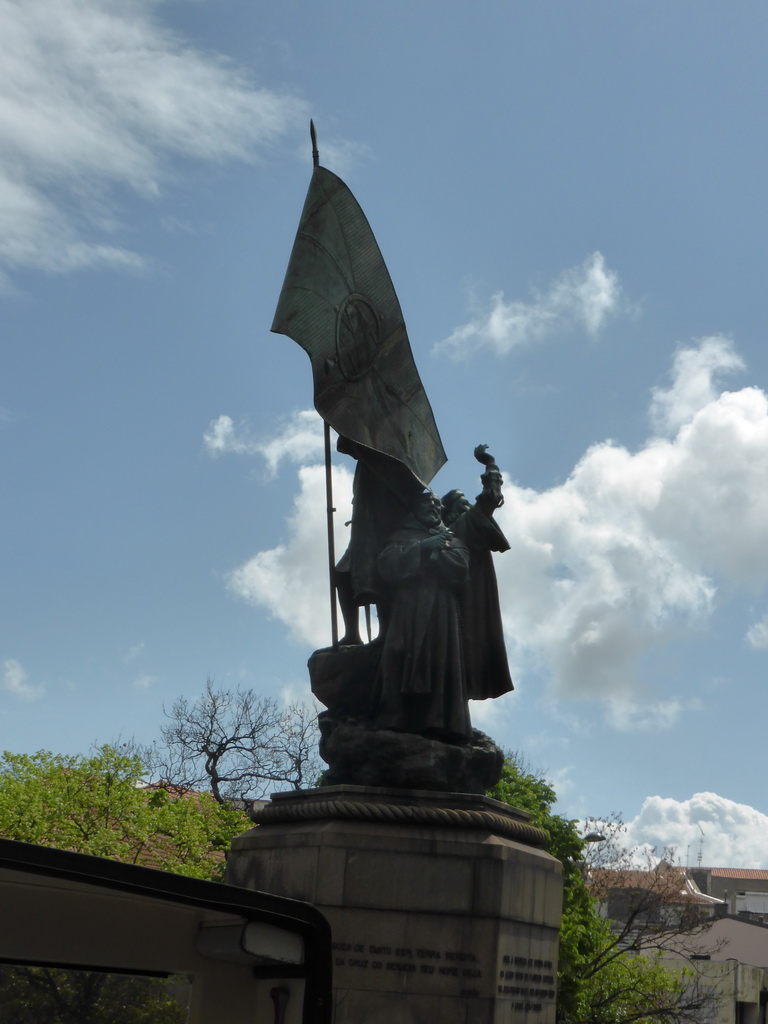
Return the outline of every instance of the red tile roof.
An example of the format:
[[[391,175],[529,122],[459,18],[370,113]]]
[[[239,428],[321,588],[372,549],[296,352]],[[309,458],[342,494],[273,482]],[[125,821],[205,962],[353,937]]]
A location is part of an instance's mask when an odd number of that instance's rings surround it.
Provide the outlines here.
[[[709,868],[711,877],[760,880],[768,880],[768,870],[764,869],[715,868]]]

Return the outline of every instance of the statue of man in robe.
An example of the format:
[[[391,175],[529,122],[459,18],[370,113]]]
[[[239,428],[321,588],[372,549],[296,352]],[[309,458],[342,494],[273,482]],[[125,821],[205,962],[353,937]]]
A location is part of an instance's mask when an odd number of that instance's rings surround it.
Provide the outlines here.
[[[467,741],[472,731],[468,708],[459,601],[459,593],[469,577],[470,549],[441,522],[441,502],[432,492],[422,494],[382,549],[378,562],[380,579],[388,594],[389,620],[384,638],[376,682],[373,721],[375,728],[409,732],[459,744]]]
[[[483,488],[472,505],[461,490],[452,490],[442,498],[444,524],[466,545],[470,553],[468,577],[459,594],[467,694],[470,699],[478,700],[497,697],[513,689],[507,658],[495,571],[491,552],[506,552],[510,545],[493,517],[495,510],[503,504],[501,473],[485,444],[475,447],[475,456],[486,468],[481,477]]]

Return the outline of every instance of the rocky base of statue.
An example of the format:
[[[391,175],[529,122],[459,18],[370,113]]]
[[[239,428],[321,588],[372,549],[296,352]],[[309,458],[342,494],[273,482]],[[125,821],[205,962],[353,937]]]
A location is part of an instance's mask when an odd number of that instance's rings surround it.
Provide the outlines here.
[[[447,742],[438,737],[377,727],[375,720],[375,683],[382,645],[375,643],[315,651],[308,662],[313,694],[329,709],[318,716],[321,733],[320,753],[328,766],[321,785],[353,785],[481,794],[494,787],[500,779],[504,760],[503,752],[488,736],[474,729],[464,742]]]
[[[321,733],[320,754],[329,766],[322,779],[321,786],[351,785],[481,794],[493,788],[500,779],[504,760],[504,752],[487,736],[475,729],[468,744],[460,745],[413,734],[373,728],[364,722],[340,721],[328,711],[318,716]]]

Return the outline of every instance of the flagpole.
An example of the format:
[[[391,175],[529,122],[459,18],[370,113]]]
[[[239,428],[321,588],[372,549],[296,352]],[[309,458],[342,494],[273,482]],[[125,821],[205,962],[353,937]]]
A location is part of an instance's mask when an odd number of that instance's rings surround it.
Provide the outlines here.
[[[336,589],[334,581],[336,560],[335,555],[334,526],[333,516],[335,511],[333,503],[330,424],[324,419],[324,439],[325,461],[327,537],[329,566],[329,580],[332,636],[332,650],[338,650],[338,617],[336,597]],[[313,165],[316,169],[319,165],[319,156],[315,126],[313,120],[310,120],[310,134],[312,145]]]
[[[310,121],[310,133],[312,145],[312,149],[313,167],[319,167],[319,152],[317,146],[316,130],[312,118]]]
[[[335,511],[333,504],[332,475],[331,468],[331,448],[330,427],[328,422],[324,421],[325,469],[326,478],[327,528],[331,614],[332,644],[333,650],[338,650],[338,618],[334,577],[336,564],[333,522],[333,515]]]

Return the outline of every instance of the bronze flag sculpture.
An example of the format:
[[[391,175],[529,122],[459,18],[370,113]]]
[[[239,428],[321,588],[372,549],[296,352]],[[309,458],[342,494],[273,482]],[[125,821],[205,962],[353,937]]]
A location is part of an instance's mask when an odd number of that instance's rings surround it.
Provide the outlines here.
[[[306,350],[312,362],[315,407],[324,420],[341,436],[361,445],[389,464],[393,488],[408,500],[416,486],[423,490],[446,460],[433,414],[414,361],[399,302],[380,251],[364,213],[343,180],[317,163],[314,169],[271,330],[288,335]]]

